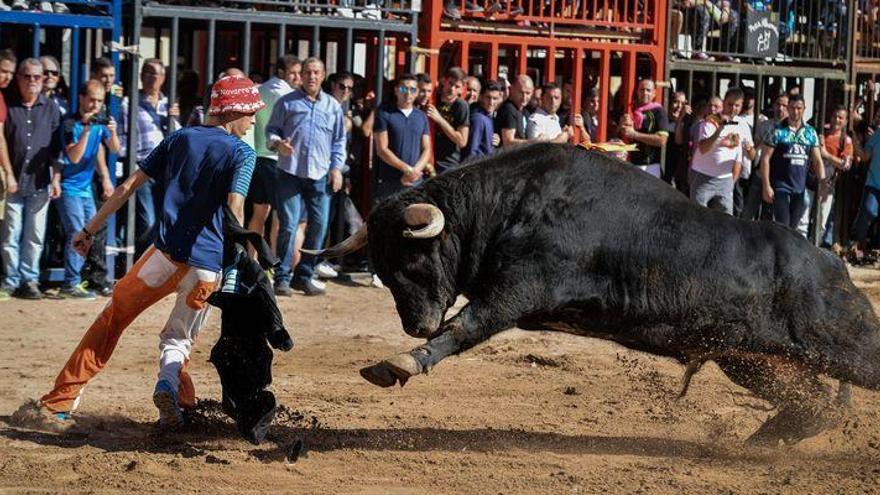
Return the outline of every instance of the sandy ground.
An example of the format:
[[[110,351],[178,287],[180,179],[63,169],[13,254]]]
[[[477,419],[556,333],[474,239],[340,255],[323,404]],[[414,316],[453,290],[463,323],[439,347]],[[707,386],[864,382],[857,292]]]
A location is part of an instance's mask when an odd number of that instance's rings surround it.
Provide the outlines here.
[[[160,436],[154,425],[156,414],[150,400],[156,372],[157,334],[172,304],[168,298],[137,320],[126,333],[108,367],[89,385],[78,415],[78,431],[60,436],[8,427],[9,415],[26,399],[41,396],[104,302],[54,301],[29,302],[15,301],[0,304],[0,454],[0,493],[363,493],[367,494],[440,493],[761,493],[880,493],[880,394],[855,389],[853,410],[833,428],[796,446],[773,449],[745,448],[742,441],[770,414],[763,403],[728,381],[712,363],[694,377],[688,397],[674,401],[682,366],[600,341],[549,333],[508,332],[463,355],[445,360],[427,376],[414,378],[404,388],[380,389],[360,379],[358,368],[418,344],[403,334],[388,291],[331,284],[328,297],[312,299],[299,296],[281,301],[284,315],[297,343],[291,354],[275,354],[274,391],[285,408],[265,443],[256,447],[240,439],[229,422],[208,413],[187,433]],[[219,332],[219,313],[214,313],[199,340],[192,364],[199,397],[219,399],[219,383],[207,356]],[[876,304],[880,302],[880,271],[860,270],[854,276]],[[296,462],[287,462],[287,455],[299,441],[304,448]]]

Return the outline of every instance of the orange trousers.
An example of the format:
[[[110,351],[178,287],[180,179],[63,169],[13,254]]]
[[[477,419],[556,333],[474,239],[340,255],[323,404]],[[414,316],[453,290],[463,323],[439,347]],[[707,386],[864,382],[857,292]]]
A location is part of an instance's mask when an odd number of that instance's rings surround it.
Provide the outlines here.
[[[51,412],[72,412],[79,404],[82,392],[88,381],[104,368],[111,356],[123,332],[139,314],[169,294],[177,292],[177,300],[168,321],[160,335],[160,379],[166,379],[178,386],[180,407],[192,407],[195,402],[195,392],[191,378],[185,370],[192,344],[208,315],[207,299],[219,281],[220,273],[188,266],[172,260],[154,247],[149,249],[116,285],[110,301],[85,334],[56,379],[53,390],[41,398],[41,404]]]

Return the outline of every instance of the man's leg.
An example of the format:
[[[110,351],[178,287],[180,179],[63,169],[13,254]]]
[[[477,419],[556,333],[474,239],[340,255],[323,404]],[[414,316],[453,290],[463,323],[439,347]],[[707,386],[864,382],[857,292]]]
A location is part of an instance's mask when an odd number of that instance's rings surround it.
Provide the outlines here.
[[[166,255],[151,247],[118,283],[109,303],[88,330],[57,377],[53,390],[41,398],[40,404],[53,413],[70,412],[77,407],[82,390],[90,379],[103,369],[112,354],[123,331],[144,310],[175,290],[188,271],[187,266],[171,261]]]
[[[791,197],[789,193],[777,190],[774,192],[773,211],[774,221],[787,226],[790,225],[791,215]]]
[[[23,283],[37,283],[39,279],[39,261],[43,249],[46,227],[46,220],[49,204],[49,196],[47,190],[28,196],[25,203],[21,250],[20,271]]]
[[[156,222],[153,188],[156,186],[154,179],[148,179],[150,180],[136,191],[136,220],[135,239],[136,256],[140,256],[144,252],[153,244],[151,240],[153,227]]]
[[[796,194],[791,194],[790,198],[790,209],[789,226],[794,229],[797,229],[799,221],[808,209],[808,205],[806,202],[806,191]]]
[[[84,213],[80,199],[79,197],[63,194],[56,203],[59,207],[59,211],[65,234],[64,259],[64,288],[71,288],[79,284],[80,280],[80,272],[82,265],[82,257],[72,248],[72,240],[75,234],[81,230],[85,221],[83,217]]]
[[[835,241],[835,221],[833,213],[837,206],[837,201],[833,194],[828,202],[829,206],[826,210],[826,218],[823,224],[822,246],[831,248]]]
[[[291,246],[300,215],[300,209],[301,195],[299,179],[292,175],[282,171],[278,176],[278,207],[277,212],[279,220],[279,230],[276,248],[277,255],[281,262],[275,273],[275,282],[276,288],[289,287],[292,276],[292,259],[293,255]]]
[[[869,228],[878,215],[878,209],[880,209],[880,202],[878,202],[878,192],[874,189],[870,187],[865,187],[862,201],[862,205],[857,215],[853,228],[853,240],[859,244],[863,244],[867,236]]]
[[[313,181],[302,178],[304,196],[308,219],[304,244],[304,248],[313,250],[320,249],[326,235],[330,197],[326,190],[327,184],[326,175],[322,180]],[[298,281],[303,282],[311,280],[314,276],[314,272],[317,259],[314,255],[303,253],[302,258],[295,271],[295,276]]]
[[[220,279],[219,273],[188,266],[185,276],[178,283],[176,303],[160,336],[160,348],[159,371],[154,400],[160,411],[160,422],[178,426],[181,419],[180,408],[191,408],[195,406],[195,395],[193,383],[185,369],[190,356],[192,345],[207,318],[210,307],[206,300],[215,289]]]
[[[3,285],[12,290],[16,289],[20,283],[19,260],[20,239],[23,223],[25,200],[18,192],[7,196],[5,216],[0,233],[0,242],[2,242],[2,258],[6,271],[6,275]]]
[[[805,207],[803,213],[798,218],[796,229],[800,235],[801,235],[805,238],[809,238],[809,229],[811,218],[811,211],[815,197],[815,193],[809,189],[805,191],[804,202]]]

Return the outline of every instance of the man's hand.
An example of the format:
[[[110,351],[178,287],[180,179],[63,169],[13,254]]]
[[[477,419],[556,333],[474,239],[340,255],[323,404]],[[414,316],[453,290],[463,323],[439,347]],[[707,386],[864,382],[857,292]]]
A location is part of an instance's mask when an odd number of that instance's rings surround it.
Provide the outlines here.
[[[72,246],[77,253],[85,258],[93,242],[93,236],[87,233],[83,230],[81,230],[75,234],[72,241]]]
[[[287,157],[292,155],[294,150],[291,144],[291,138],[287,138],[282,140],[281,140],[276,143],[276,150],[280,156],[284,156]]]
[[[338,192],[342,188],[343,182],[343,177],[341,171],[337,169],[332,169],[329,174],[331,188],[334,193]]]
[[[817,192],[820,202],[824,202],[827,198],[831,190],[831,179],[829,178],[818,181],[817,188]]]
[[[122,98],[124,95],[124,89],[122,85],[117,84],[113,84],[111,87],[111,91],[110,92],[117,97]]]
[[[632,139],[636,136],[636,132],[633,126],[629,125],[624,125],[619,128],[620,137],[627,139]]]
[[[500,145],[501,143],[501,138],[499,134],[495,133],[493,133],[492,138],[492,145],[496,147]]]
[[[579,129],[584,129],[584,120],[582,114],[578,113],[576,113],[573,118],[574,127],[578,128]]]
[[[60,178],[60,174],[55,176],[54,176],[50,184],[49,189],[49,195],[50,199],[56,199],[60,196],[62,191],[61,187]]]
[[[416,182],[422,177],[422,173],[419,169],[411,167],[409,171],[403,174],[400,181],[404,186],[412,186]]]
[[[765,203],[773,203],[775,196],[774,190],[770,187],[764,187],[762,191],[762,196]]]
[[[111,117],[108,122],[106,126],[109,131],[111,135],[111,137],[117,134],[117,128],[118,126],[115,120]]]
[[[441,114],[433,104],[428,104],[426,107],[426,113],[427,117],[436,122],[441,122],[439,121],[444,120]]]
[[[16,179],[15,178],[13,173],[6,174],[6,191],[9,195],[18,192],[19,187]]]
[[[102,199],[105,201],[111,197],[115,189],[113,185],[109,179],[104,179],[102,182]]]
[[[173,117],[178,118],[180,115],[180,109],[178,103],[175,103],[171,105],[172,106],[168,109],[168,113],[169,117]]]

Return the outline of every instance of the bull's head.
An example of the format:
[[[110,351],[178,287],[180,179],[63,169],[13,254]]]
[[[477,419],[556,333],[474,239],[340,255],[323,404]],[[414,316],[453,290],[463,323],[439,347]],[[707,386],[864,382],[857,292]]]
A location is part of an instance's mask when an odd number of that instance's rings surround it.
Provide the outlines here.
[[[445,218],[443,212],[436,206],[426,203],[403,204],[399,201],[392,200],[381,203],[371,214],[366,225],[348,239],[326,250],[309,252],[330,258],[342,256],[357,250],[369,244],[370,257],[373,268],[384,284],[391,290],[405,332],[413,337],[428,338],[436,333],[448,308],[452,306],[456,296],[452,263],[443,252]]]

